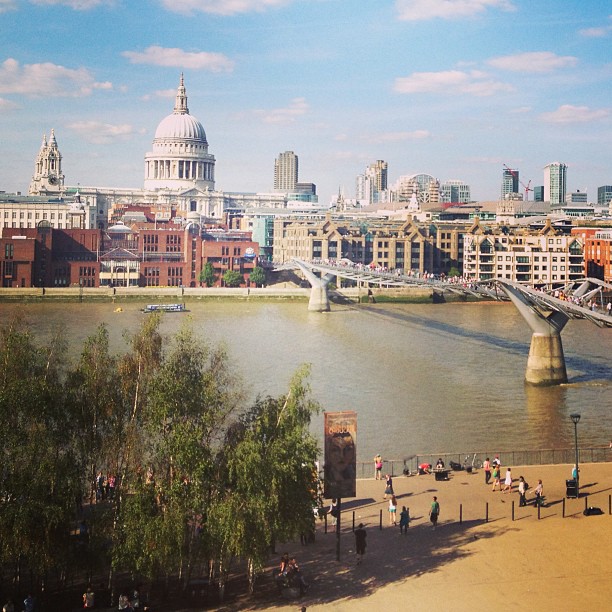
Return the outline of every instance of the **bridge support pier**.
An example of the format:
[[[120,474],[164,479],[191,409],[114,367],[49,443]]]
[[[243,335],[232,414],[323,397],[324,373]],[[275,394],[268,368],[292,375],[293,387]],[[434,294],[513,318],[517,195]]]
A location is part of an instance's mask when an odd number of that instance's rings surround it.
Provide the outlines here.
[[[539,334],[534,332],[532,336],[526,371],[525,380],[527,383],[538,386],[546,386],[567,383],[567,374],[561,338],[559,333],[555,333],[547,335]]]
[[[564,355],[560,333],[569,319],[567,315],[560,311],[543,311],[530,301],[517,289],[511,286],[503,285],[503,290],[529,325],[533,331],[526,372],[525,379],[526,383],[537,386],[548,386],[562,384],[568,382]]]
[[[328,284],[335,276],[329,273],[319,278],[316,274],[300,261],[295,260],[298,266],[311,286],[311,290],[308,308],[309,311],[318,312],[325,312],[330,311],[330,305],[328,291]]]

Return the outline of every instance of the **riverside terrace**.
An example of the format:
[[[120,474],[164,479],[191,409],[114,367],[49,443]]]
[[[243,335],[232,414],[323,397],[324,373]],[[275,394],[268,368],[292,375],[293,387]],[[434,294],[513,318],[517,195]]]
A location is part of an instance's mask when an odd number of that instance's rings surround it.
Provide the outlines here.
[[[562,449],[512,450],[489,450],[465,453],[450,453],[446,452],[432,453],[420,453],[412,454],[403,458],[383,459],[383,474],[387,473],[395,477],[408,473],[413,474],[417,473],[419,465],[425,463],[435,466],[437,459],[441,457],[446,466],[450,466],[451,462],[470,465],[474,464],[478,468],[487,457],[491,459],[498,455],[503,466],[523,465],[528,466],[570,464],[575,463],[575,448],[564,448]],[[612,462],[612,445],[604,446],[579,448],[579,463],[599,463]],[[374,478],[374,462],[373,457],[371,461],[358,461],[356,467],[356,474],[358,479]]]
[[[278,557],[285,551],[296,556],[310,589],[303,597],[289,602],[278,596],[273,587],[272,568],[278,566],[278,558],[271,559],[264,581],[270,582],[267,596],[257,600],[239,600],[222,609],[294,611],[303,606],[310,612],[388,610],[434,610],[458,612],[517,609],[531,605],[540,612],[568,610],[605,610],[612,600],[612,561],[608,544],[612,526],[609,506],[612,492],[612,463],[581,463],[581,499],[565,498],[565,480],[571,477],[571,465],[511,466],[514,477],[513,493],[494,492],[485,484],[482,470],[471,473],[457,472],[446,482],[436,482],[433,475],[393,478],[398,507],[409,506],[412,520],[404,537],[398,527],[389,524],[387,502],[383,500],[384,483],[373,478],[357,480],[357,498],[343,500],[340,535],[340,561],[336,560],[336,534],[319,522],[314,543],[304,546],[296,542],[277,545]],[[518,508],[517,480],[522,474],[532,489],[542,478],[546,505],[539,510],[532,505]],[[356,526],[363,522],[367,532],[367,548],[362,564],[356,565],[353,530],[353,512]],[[437,528],[433,531],[427,515],[434,494],[439,498],[441,512]],[[602,516],[584,516],[585,504],[603,509]]]

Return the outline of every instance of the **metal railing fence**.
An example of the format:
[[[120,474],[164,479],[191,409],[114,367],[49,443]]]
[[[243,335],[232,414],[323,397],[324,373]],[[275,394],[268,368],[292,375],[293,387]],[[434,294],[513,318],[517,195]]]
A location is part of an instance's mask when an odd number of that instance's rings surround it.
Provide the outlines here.
[[[402,459],[383,459],[382,475],[389,474],[393,476],[401,476],[405,471],[416,472],[419,464],[428,463],[434,466],[440,457],[448,468],[451,462],[472,466],[473,460],[477,470],[488,456],[491,462],[497,454],[503,467],[509,466],[575,464],[575,448],[564,448],[562,449],[510,450],[493,450],[464,453],[421,453],[408,456]],[[579,463],[612,462],[612,448],[608,446],[579,448]],[[356,473],[358,479],[373,478],[375,474],[374,460],[366,462],[357,462]]]

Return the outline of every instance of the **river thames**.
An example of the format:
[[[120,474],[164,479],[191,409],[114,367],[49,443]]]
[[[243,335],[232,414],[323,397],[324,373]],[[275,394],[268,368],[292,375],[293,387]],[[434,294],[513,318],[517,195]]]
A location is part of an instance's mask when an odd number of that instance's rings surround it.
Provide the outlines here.
[[[388,458],[400,459],[413,454],[574,447],[574,429],[568,414],[580,411],[579,442],[581,447],[607,445],[612,436],[612,366],[609,357],[612,340],[612,329],[603,329],[584,321],[569,321],[562,336],[570,384],[540,389],[523,385],[532,332],[512,305],[503,303],[332,305],[332,313],[308,313],[306,303],[195,301],[186,303],[190,313],[163,315],[161,332],[172,335],[187,318],[199,336],[212,343],[224,343],[242,378],[248,397],[283,394],[294,371],[304,362],[312,365],[311,383],[313,395],[326,411],[355,410],[358,415],[358,461],[369,461],[377,452]],[[83,341],[103,321],[110,330],[112,352],[125,352],[124,330],[135,330],[144,318],[142,303],[121,303],[122,312],[115,312],[116,303],[0,304],[3,321],[17,308],[25,312],[38,339],[46,339],[63,325],[68,337],[70,358],[77,359]],[[322,415],[313,420],[313,432],[322,441]]]

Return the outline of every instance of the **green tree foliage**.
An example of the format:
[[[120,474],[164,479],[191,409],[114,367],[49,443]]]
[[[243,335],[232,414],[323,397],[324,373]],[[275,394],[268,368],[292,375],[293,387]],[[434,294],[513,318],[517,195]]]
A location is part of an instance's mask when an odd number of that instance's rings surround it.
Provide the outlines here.
[[[255,404],[229,433],[225,448],[232,450],[224,456],[227,481],[211,512],[214,539],[222,561],[227,565],[232,557],[247,558],[252,572],[248,580],[252,591],[254,583],[254,573],[263,566],[274,543],[291,539],[314,528],[313,510],[316,504],[316,474],[314,467],[318,449],[316,442],[309,431],[311,417],[320,407],[311,399],[307,378],[310,369],[305,367],[298,371],[291,382],[289,393],[285,397],[258,399]]]
[[[255,286],[264,286],[266,282],[266,275],[265,270],[261,267],[257,266],[253,268],[250,274],[249,279],[251,283],[255,284]]]
[[[223,279],[225,286],[230,287],[239,287],[244,281],[243,276],[238,272],[234,270],[226,270],[223,275]]]
[[[63,401],[60,366],[64,358],[64,347],[58,336],[45,347],[38,347],[21,319],[16,318],[0,328],[0,444],[3,452],[0,479],[0,562],[12,567],[19,579],[19,567],[27,568],[40,577],[54,566],[65,564],[68,552],[68,536],[74,515],[75,501],[80,495],[81,469],[74,448],[74,427],[69,408]]]
[[[176,337],[173,348],[159,369],[150,387],[145,427],[147,444],[144,450],[154,482],[140,482],[135,493],[126,502],[123,518],[125,551],[129,560],[138,571],[151,578],[170,570],[188,569],[209,553],[198,534],[210,504],[212,486],[217,476],[216,457],[226,424],[241,399],[226,353],[222,348],[211,349],[195,340],[190,328],[183,328]]]
[[[215,280],[214,268],[211,262],[207,262],[204,266],[199,275],[199,279],[198,279],[200,283],[204,283],[208,287],[213,287]]]
[[[258,398],[251,407],[245,407],[241,384],[223,346],[212,347],[196,339],[187,325],[168,343],[159,332],[161,314],[144,317],[142,327],[127,337],[128,351],[121,355],[110,354],[108,329],[102,324],[86,342],[74,366],[66,363],[64,346],[57,338],[39,348],[26,325],[17,320],[0,326],[0,442],[4,457],[0,474],[0,564],[18,574],[18,568],[41,581],[48,575],[108,571],[111,585],[118,570],[153,580],[179,574],[187,584],[193,568],[216,565],[222,594],[230,566],[237,558],[247,561],[250,590],[276,542],[290,539],[313,529],[317,446],[309,431],[311,417],[319,408],[309,395],[307,367],[296,374],[286,396]],[[74,535],[80,500],[93,501],[92,482],[99,469],[117,474],[115,499],[91,505],[87,513],[89,530],[86,547],[77,549]]]

